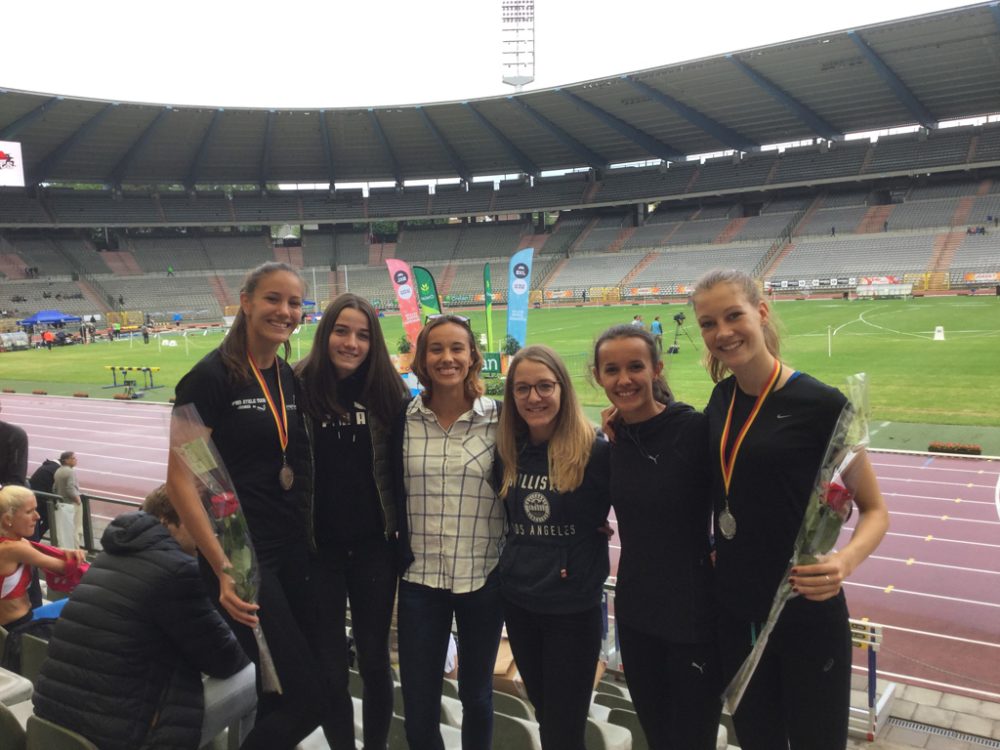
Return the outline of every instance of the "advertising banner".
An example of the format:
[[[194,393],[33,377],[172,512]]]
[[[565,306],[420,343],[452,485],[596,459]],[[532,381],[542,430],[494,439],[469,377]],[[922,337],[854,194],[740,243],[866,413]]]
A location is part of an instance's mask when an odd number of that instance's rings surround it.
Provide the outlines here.
[[[408,264],[401,260],[395,259],[386,259],[386,263],[389,273],[398,301],[403,325],[406,335],[415,350],[417,337],[422,327],[422,322],[417,294],[414,287],[413,274]]]
[[[507,328],[507,335],[516,339],[522,347],[526,345],[530,284],[533,255],[533,248],[526,248],[514,254],[509,262]]]
[[[20,143],[0,140],[0,186],[21,187],[25,186],[22,155]]]

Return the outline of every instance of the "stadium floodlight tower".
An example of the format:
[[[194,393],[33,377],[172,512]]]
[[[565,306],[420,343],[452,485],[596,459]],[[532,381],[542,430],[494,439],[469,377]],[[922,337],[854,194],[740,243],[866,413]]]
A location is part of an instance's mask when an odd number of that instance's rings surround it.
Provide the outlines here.
[[[503,83],[514,86],[516,92],[520,92],[525,84],[531,83],[534,79],[534,0],[501,0],[502,10],[502,53]]]

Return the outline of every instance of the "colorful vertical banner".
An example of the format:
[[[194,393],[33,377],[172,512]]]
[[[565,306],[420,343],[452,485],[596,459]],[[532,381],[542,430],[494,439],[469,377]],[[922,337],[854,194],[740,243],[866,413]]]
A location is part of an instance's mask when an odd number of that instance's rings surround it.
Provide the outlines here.
[[[386,259],[386,263],[393,286],[398,300],[404,331],[411,344],[415,350],[417,338],[420,332],[422,325],[417,294],[414,289],[413,274],[408,264],[401,260],[395,259]]]
[[[527,325],[531,273],[533,256],[533,248],[525,248],[514,254],[509,262],[508,295],[507,322],[507,335],[515,338],[522,347],[526,345]]]
[[[19,187],[25,187],[24,170],[20,143],[0,140],[0,186]]]
[[[413,266],[413,273],[419,300],[422,319],[426,319],[429,315],[441,315],[442,308],[435,281],[430,271],[424,267]]]
[[[493,346],[494,339],[493,334],[492,307],[493,300],[490,263],[486,262],[483,271],[484,299],[486,317],[486,321],[487,351],[494,351]]]

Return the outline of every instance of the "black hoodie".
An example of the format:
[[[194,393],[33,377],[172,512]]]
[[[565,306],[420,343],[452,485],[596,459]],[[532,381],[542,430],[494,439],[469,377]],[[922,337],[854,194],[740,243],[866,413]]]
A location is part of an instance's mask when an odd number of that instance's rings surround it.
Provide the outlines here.
[[[706,416],[685,404],[675,402],[655,417],[636,424],[615,424],[616,441],[611,454],[612,494],[622,551],[618,572],[615,605],[616,617],[632,628],[677,643],[707,642],[714,638],[715,619],[710,554],[711,502],[709,492],[710,462]]]
[[[608,537],[597,529],[606,521],[610,505],[609,492],[609,446],[606,441],[595,439],[581,485],[569,493],[559,493],[549,486],[547,443],[532,445],[529,441],[519,445],[518,470],[515,485],[508,490],[505,505],[508,521],[508,531],[499,566],[503,595],[513,603],[530,611],[547,614],[566,614],[583,611],[600,604],[603,585],[609,573]],[[503,466],[498,457],[495,464],[498,478],[503,477]]]

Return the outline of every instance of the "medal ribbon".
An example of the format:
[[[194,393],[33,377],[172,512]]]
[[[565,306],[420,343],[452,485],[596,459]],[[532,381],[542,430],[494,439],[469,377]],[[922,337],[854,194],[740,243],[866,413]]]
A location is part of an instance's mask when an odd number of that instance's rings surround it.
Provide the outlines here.
[[[286,451],[288,443],[287,418],[286,406],[282,388],[280,368],[278,368],[277,376],[280,405],[280,413],[277,408],[259,368],[248,349],[247,354],[251,369],[264,394],[267,403],[275,422],[279,436],[279,440],[283,455]]]
[[[737,436],[727,463],[726,448],[730,433],[738,384],[734,384],[733,394],[727,415],[720,443],[720,458],[726,495],[728,497],[730,485],[736,458],[742,443],[751,426],[761,409],[765,400],[769,396],[777,382],[781,371],[781,362],[776,358],[774,368],[765,386],[757,398],[753,408]]]

